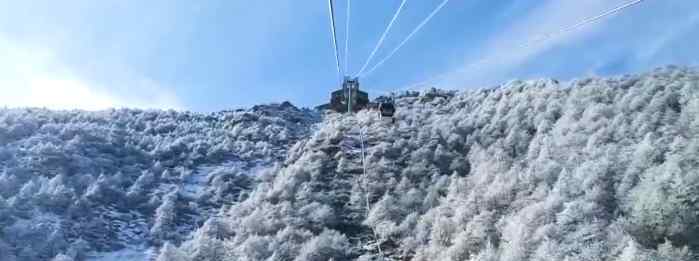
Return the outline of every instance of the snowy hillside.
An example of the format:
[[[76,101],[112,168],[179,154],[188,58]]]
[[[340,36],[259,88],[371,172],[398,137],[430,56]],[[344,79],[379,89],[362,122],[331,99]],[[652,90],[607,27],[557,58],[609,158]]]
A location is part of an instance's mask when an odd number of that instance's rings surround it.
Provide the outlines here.
[[[0,249],[0,261],[48,260],[61,253],[79,260],[85,257],[97,257],[121,250],[137,252],[162,245],[165,241],[180,242],[211,215],[245,197],[255,182],[253,177],[260,171],[284,160],[290,145],[309,134],[312,124],[320,120],[316,112],[298,109],[287,103],[273,105],[257,106],[249,110],[223,112],[207,115],[184,112],[121,110],[97,112],[63,111],[59,112],[40,109],[0,109]]]
[[[562,85],[552,80],[514,81],[493,89],[455,92],[433,90],[422,93],[404,93],[397,98],[396,124],[379,121],[375,112],[364,111],[354,115],[324,114],[321,122],[315,113],[294,108],[288,104],[256,107],[250,110],[203,115],[190,113],[119,110],[95,113],[36,110],[0,110],[0,260],[81,260],[88,259],[201,261],[216,260],[558,260],[697,260],[699,245],[699,70],[670,67],[637,76],[585,79]]]
[[[695,260],[699,247],[699,72],[687,69],[667,68],[640,76],[581,80],[562,87],[554,81],[511,82],[496,89],[453,93],[434,91],[418,95],[410,94],[398,99],[397,125],[380,122],[372,112],[362,112],[355,116],[331,115],[325,118],[320,129],[291,149],[286,165],[269,172],[246,200],[228,210],[223,217],[213,218],[192,239],[178,248],[169,246],[160,253],[161,260],[349,260],[499,260]],[[367,140],[366,175],[362,171],[360,141]]]

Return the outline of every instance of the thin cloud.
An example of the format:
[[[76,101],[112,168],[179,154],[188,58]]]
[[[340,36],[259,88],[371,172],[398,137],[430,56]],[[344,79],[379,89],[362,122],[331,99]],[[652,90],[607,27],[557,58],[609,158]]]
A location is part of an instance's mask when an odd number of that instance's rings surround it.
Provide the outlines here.
[[[646,48],[640,49],[637,56],[638,60],[649,60],[658,55],[662,50],[662,49],[673,41],[680,40],[686,35],[691,33],[691,31],[699,26],[699,13],[695,13],[671,28],[673,30],[666,30],[659,34],[655,34],[652,40],[645,43]]]
[[[604,11],[617,6],[624,1],[594,0],[589,1],[546,1],[532,11],[523,19],[514,20],[512,25],[494,37],[485,45],[483,55],[475,62],[465,64],[457,70],[457,74],[450,76],[447,82],[469,82],[484,83],[500,78],[502,74],[526,62],[530,59],[560,44],[582,38],[601,29],[602,23],[593,24],[575,31],[557,36],[540,43],[526,46],[522,45],[539,37],[559,30],[576,23],[585,18],[596,15]]]
[[[147,79],[118,83],[131,85],[139,92],[129,97],[120,97],[108,92],[106,87],[83,79],[72,72],[66,64],[60,62],[54,52],[49,49],[25,44],[16,44],[0,34],[0,49],[3,59],[0,64],[0,107],[41,107],[53,109],[72,109],[97,110],[126,107],[137,108],[160,108],[179,109],[183,108],[175,95],[156,83]]]

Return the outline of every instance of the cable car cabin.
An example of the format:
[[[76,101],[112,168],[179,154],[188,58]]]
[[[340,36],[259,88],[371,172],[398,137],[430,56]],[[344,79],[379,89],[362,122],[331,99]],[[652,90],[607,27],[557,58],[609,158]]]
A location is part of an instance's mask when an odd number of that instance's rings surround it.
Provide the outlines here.
[[[394,115],[396,110],[395,107],[394,103],[391,101],[385,101],[383,102],[379,102],[378,107],[379,118],[383,121],[394,123],[395,123],[395,120]]]
[[[370,102],[368,93],[359,90],[359,83],[358,78],[345,77],[342,88],[331,93],[330,103],[316,107],[317,109],[322,110],[330,109],[341,113],[350,112],[356,112],[369,107]]]

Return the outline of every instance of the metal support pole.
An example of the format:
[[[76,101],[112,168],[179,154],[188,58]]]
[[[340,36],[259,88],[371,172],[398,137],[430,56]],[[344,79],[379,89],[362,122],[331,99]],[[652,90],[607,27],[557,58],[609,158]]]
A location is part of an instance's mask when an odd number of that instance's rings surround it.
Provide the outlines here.
[[[353,89],[351,85],[349,85],[348,98],[348,113],[353,113],[352,106],[352,95]]]

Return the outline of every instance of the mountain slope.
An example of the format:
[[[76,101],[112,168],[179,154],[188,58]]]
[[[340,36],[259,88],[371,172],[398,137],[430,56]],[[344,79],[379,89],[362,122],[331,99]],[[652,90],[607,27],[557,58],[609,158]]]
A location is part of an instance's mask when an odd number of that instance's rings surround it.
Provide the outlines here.
[[[397,124],[381,123],[371,111],[352,115],[328,115],[309,139],[302,141],[291,150],[285,165],[267,173],[248,199],[234,206],[222,217],[214,218],[178,249],[170,248],[162,254],[191,260],[382,260],[532,260],[692,260],[699,246],[699,105],[699,73],[694,70],[670,67],[639,76],[581,80],[564,87],[553,81],[514,81],[495,89],[454,93],[433,90],[420,95],[409,93],[398,98]],[[366,141],[366,175],[361,164],[361,139]]]
[[[562,85],[553,80],[513,81],[492,89],[457,92],[434,90],[397,95],[396,124],[379,121],[375,112],[365,111],[352,115],[323,114],[297,109],[287,103],[207,115],[183,112],[118,110],[93,113],[48,111],[33,109],[0,111],[0,260],[102,260],[130,258],[137,260],[615,260],[696,260],[699,244],[699,70],[671,66],[641,75],[585,79]]]
[[[108,252],[130,248],[144,249],[167,242],[180,242],[205,221],[208,216],[216,214],[219,209],[245,197],[246,193],[255,183],[256,173],[283,161],[291,144],[308,135],[312,124],[320,120],[315,112],[298,109],[287,103],[273,105],[257,106],[251,109],[216,113],[207,115],[185,112],[162,111],[117,110],[99,112],[51,111],[40,109],[0,109],[0,225],[0,260],[48,260],[61,252],[78,260],[86,256],[94,256],[96,252]]]

